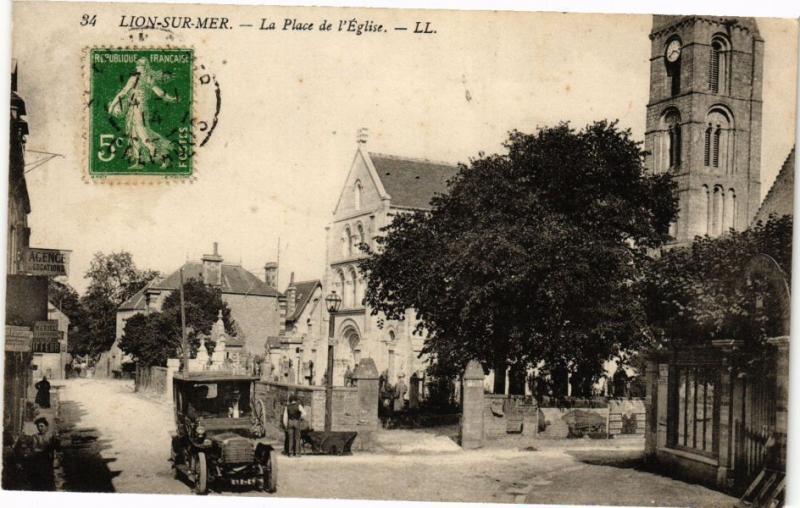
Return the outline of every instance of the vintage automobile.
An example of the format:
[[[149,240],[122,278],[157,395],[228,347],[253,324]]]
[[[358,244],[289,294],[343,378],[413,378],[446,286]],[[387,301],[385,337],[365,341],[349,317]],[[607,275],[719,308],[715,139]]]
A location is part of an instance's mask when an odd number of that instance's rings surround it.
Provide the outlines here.
[[[177,431],[172,434],[171,455],[170,459],[176,479],[182,476],[189,480],[197,494],[206,494],[211,484],[225,484],[233,488],[251,487],[274,493],[277,488],[277,453],[273,446],[276,442],[265,437],[264,412],[263,403],[254,400],[254,382],[257,377],[214,371],[175,373],[173,382],[174,413]]]

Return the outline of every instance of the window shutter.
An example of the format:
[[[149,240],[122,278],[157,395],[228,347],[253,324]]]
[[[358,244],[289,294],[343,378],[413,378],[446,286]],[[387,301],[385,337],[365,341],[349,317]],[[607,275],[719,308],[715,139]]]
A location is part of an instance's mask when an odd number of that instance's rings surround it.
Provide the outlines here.
[[[705,131],[704,152],[704,165],[709,167],[710,163],[710,153],[711,131],[710,125]]]
[[[709,71],[709,89],[714,93],[718,93],[719,89],[719,73],[720,53],[718,49],[712,47],[711,50],[710,66]]]

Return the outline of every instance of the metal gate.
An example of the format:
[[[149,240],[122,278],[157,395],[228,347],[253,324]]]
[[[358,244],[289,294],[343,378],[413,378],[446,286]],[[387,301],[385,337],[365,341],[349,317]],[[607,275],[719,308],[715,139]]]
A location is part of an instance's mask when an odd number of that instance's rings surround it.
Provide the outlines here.
[[[755,478],[764,467],[765,447],[767,440],[774,431],[776,423],[776,381],[774,376],[767,375],[742,377],[739,381],[741,392],[741,407],[733,408],[734,414],[734,458],[733,462],[735,487],[736,491],[743,491]]]

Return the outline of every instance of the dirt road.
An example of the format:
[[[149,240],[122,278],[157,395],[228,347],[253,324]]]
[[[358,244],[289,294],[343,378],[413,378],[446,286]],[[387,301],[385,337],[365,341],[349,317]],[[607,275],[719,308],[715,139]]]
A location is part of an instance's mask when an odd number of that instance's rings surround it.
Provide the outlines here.
[[[641,443],[588,442],[566,447],[542,446],[540,450],[496,450],[463,451],[429,433],[393,434],[392,440],[413,441],[409,447],[398,446],[399,452],[365,453],[345,457],[307,456],[296,458],[279,457],[279,495],[289,497],[314,497],[446,501],[621,504],[672,506],[730,506],[736,500],[715,491],[652,474],[640,469]],[[173,426],[171,406],[135,393],[131,382],[93,379],[68,380],[62,391],[65,447],[64,454],[64,490],[87,491],[190,494],[189,484],[173,479],[169,462],[169,432]],[[260,492],[244,492],[236,495],[268,495]],[[438,446],[436,453],[418,453]]]

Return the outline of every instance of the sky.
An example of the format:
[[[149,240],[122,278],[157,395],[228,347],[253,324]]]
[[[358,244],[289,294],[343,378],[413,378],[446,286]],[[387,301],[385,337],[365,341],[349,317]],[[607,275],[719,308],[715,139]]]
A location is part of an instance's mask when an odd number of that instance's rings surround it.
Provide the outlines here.
[[[198,259],[218,242],[225,262],[238,263],[262,277],[264,262],[277,260],[280,240],[280,289],[284,289],[292,271],[297,281],[324,276],[325,231],[355,151],[357,130],[369,129],[369,151],[463,163],[481,152],[499,152],[510,129],[525,131],[567,120],[579,127],[596,119],[616,119],[642,141],[648,95],[651,16],[621,15],[407,11],[208,6],[91,6],[101,19],[96,28],[77,30],[74,22],[87,9],[81,5],[45,5],[25,2],[14,5],[12,52],[19,66],[19,92],[27,104],[29,162],[36,159],[35,149],[61,155],[27,174],[32,210],[29,220],[32,246],[73,250],[68,282],[81,292],[86,286],[84,275],[94,252],[131,251],[138,267],[171,272],[187,259]],[[227,32],[176,32],[173,39],[154,33],[148,43],[193,46],[198,59],[219,81],[222,99],[218,128],[196,155],[197,178],[190,183],[114,186],[84,182],[83,49],[90,46],[130,44],[129,32],[117,26],[121,15],[227,15],[242,23],[295,17],[318,23],[322,19],[371,19],[391,26],[429,20],[438,33],[426,36],[397,33],[363,35],[232,30]],[[765,41],[762,164],[762,195],[766,194],[795,139],[797,23],[792,20],[759,19],[759,28]]]

